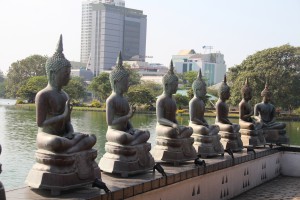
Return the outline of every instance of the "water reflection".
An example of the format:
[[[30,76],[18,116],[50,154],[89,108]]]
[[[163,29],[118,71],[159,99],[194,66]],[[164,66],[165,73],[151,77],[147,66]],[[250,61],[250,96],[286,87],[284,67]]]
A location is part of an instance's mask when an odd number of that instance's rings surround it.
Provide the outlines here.
[[[3,172],[0,176],[1,181],[5,186],[6,190],[23,186],[27,174],[34,163],[34,152],[36,149],[35,136],[36,138],[37,129],[35,119],[35,111],[21,110],[17,109],[13,106],[0,106],[0,141],[3,151],[0,160],[3,166]],[[107,128],[105,120],[105,112],[72,112],[72,122],[75,131],[87,133],[94,133],[97,137],[97,142],[95,147],[98,151],[98,156],[96,160],[98,162],[103,154],[105,153],[104,148],[106,140],[105,135]],[[148,129],[151,135],[149,141],[154,147],[156,134],[155,135],[156,115],[136,114],[131,120],[134,127],[141,129]],[[300,145],[300,122],[287,122],[287,131],[291,141],[291,144]],[[187,115],[182,117],[178,117],[178,122],[182,124],[188,124],[188,119]],[[207,118],[208,123],[214,123],[214,118]],[[237,122],[237,119],[234,119],[233,122]]]

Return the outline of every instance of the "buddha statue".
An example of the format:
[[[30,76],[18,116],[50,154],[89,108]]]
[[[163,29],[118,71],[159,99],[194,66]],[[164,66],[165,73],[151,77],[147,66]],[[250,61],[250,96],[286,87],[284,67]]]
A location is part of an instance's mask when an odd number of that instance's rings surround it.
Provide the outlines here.
[[[262,124],[262,126],[264,133],[265,138],[267,143],[285,144],[289,144],[289,140],[286,134],[286,129],[285,131],[286,124],[284,123],[276,122],[276,111],[274,106],[270,103],[272,95],[271,91],[269,91],[268,84],[267,82],[264,89],[261,93],[262,98],[263,96],[263,100],[262,102],[255,105],[254,112],[255,119],[260,123]]]
[[[221,141],[223,145],[226,149],[230,149],[234,152],[237,152],[242,150],[243,148],[243,144],[241,140],[241,135],[239,131],[241,127],[237,124],[232,123],[228,118],[229,109],[227,103],[226,105],[226,101],[230,98],[230,89],[228,85],[227,84],[226,76],[225,74],[224,79],[224,80],[220,87],[218,92],[219,98],[216,104],[216,117],[215,124],[219,126],[220,128]]]
[[[0,199],[2,200],[6,200],[5,190],[3,185],[1,181],[0,182]],[[2,172],[2,165],[0,162],[0,175]],[[2,151],[1,143],[0,146],[0,155]]]
[[[120,51],[117,63],[117,65],[110,74],[110,80],[112,91],[111,95],[106,99],[106,119],[108,127],[106,135],[107,143],[106,141],[105,148],[106,152],[99,162],[100,169],[106,172],[119,174],[123,177],[127,177],[129,175],[148,171],[150,169],[154,166],[154,160],[149,152],[151,148],[151,144],[147,142],[150,137],[150,134],[148,130],[135,129],[129,120],[132,118],[135,111],[135,108],[130,107],[127,99],[123,96],[125,92],[127,92],[129,85],[129,74],[123,66],[122,56]]]
[[[189,105],[189,111],[190,119],[189,126],[193,128],[193,132],[192,136],[195,140],[194,145],[195,149],[197,150],[199,155],[204,158],[208,156],[215,156],[219,154],[224,154],[224,150],[223,146],[220,142],[220,136],[218,133],[220,129],[217,125],[208,125],[208,124],[204,117],[205,107],[205,103],[203,100],[206,96],[206,84],[202,77],[201,69],[200,68],[197,78],[193,83],[192,86],[194,97],[190,100]]]
[[[175,100],[171,96],[176,93],[178,86],[178,77],[174,73],[173,63],[171,60],[170,68],[166,75],[164,75],[163,80],[163,94],[158,97],[156,104],[156,113],[157,117],[156,134],[157,136],[156,141],[156,145],[152,153],[155,159],[169,162],[173,162],[175,164],[189,160],[193,159],[197,156],[195,150],[193,147],[194,140],[191,136],[193,132],[192,128],[187,126],[179,125],[176,118],[176,111],[177,109]]]
[[[252,98],[252,89],[249,84],[247,78],[241,90],[241,93],[243,98],[239,104],[239,124],[241,128],[240,131],[242,135],[243,143],[246,145],[257,146],[266,144],[265,143],[265,139],[263,135],[262,127],[262,123],[257,122],[252,118],[253,114],[253,109],[249,102]]]
[[[33,167],[29,173],[26,181],[28,185],[34,188],[39,188],[50,189],[53,195],[58,195],[61,190],[69,189],[92,183],[96,178],[100,178],[100,170],[94,160],[97,156],[97,151],[92,148],[96,142],[96,137],[93,135],[75,132],[71,123],[71,114],[72,108],[68,94],[62,88],[67,85],[70,79],[71,63],[64,57],[63,50],[62,36],[60,36],[56,51],[52,57],[48,58],[46,65],[46,72],[48,80],[48,85],[43,89],[37,93],[35,101],[36,107],[36,119],[38,127],[38,132],[36,141],[38,150],[35,155],[37,163]]]

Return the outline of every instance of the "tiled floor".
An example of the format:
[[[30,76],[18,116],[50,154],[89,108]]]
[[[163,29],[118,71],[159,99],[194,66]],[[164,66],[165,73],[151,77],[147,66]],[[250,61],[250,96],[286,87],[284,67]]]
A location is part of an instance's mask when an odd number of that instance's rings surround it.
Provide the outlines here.
[[[300,177],[292,177],[280,176],[266,183],[246,192],[231,200],[300,200]]]

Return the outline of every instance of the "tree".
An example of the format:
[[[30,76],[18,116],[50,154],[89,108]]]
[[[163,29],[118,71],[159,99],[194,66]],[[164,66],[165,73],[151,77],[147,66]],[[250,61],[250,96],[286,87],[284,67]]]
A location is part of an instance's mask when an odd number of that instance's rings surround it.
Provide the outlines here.
[[[190,71],[183,73],[183,77],[185,81],[186,85],[186,87],[191,87],[193,82],[194,82],[197,77],[198,73],[197,71]]]
[[[149,89],[152,95],[152,96],[156,97],[160,95],[161,94],[162,94],[163,89],[161,84],[157,83],[153,81],[141,81],[141,85],[144,87]]]
[[[71,100],[75,100],[78,101],[84,98],[86,94],[86,91],[85,84],[82,78],[78,77],[72,77],[72,78],[69,82],[67,86],[63,87],[63,89],[69,96]]]
[[[17,92],[21,86],[26,84],[26,82],[30,77],[37,76],[45,76],[46,74],[45,65],[47,58],[46,56],[36,55],[32,55],[22,60],[12,63],[9,69],[7,76],[6,92],[8,97],[16,97],[17,93]]]
[[[124,67],[129,74],[129,86],[136,85],[140,84],[141,82],[141,75],[135,70],[131,68],[129,64],[125,63],[124,64],[123,63]]]
[[[247,57],[241,64],[231,68],[229,68],[228,78],[231,89],[231,99],[230,97],[231,104],[236,105],[240,102],[241,98],[240,90],[247,77],[253,89],[253,95],[252,102],[257,103],[263,99],[260,94],[264,87],[267,80],[269,87],[273,94],[272,100],[276,103],[276,107],[287,108],[291,109],[300,106],[300,93],[298,92],[300,85],[300,47],[294,47],[287,44],[282,46],[266,49]]]
[[[146,87],[142,85],[134,85],[136,86],[131,86],[128,91],[126,95],[128,99],[130,105],[131,104],[132,106],[139,105],[137,106],[144,105],[152,106],[152,105],[155,101],[155,97],[152,95],[150,90]]]
[[[0,70],[0,83],[3,83],[4,81],[4,76],[3,71]]]
[[[36,76],[29,78],[26,82],[26,84],[22,85],[17,92],[17,95],[22,98],[27,100],[30,103],[34,103],[35,97],[38,91],[39,91],[47,86],[48,81],[46,76]]]
[[[94,77],[89,86],[88,89],[92,91],[92,93],[93,91],[95,96],[99,97],[102,102],[105,102],[108,97],[112,91],[111,86],[109,79],[109,74],[105,72],[101,72],[97,77]]]
[[[189,103],[189,97],[179,94],[176,94],[172,96],[174,97],[178,107],[178,109],[181,109],[183,107],[187,107]]]

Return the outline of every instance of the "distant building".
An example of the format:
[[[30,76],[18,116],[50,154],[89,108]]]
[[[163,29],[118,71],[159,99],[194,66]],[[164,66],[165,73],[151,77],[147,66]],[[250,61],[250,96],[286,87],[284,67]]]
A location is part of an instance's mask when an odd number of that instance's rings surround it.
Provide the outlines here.
[[[193,49],[191,50],[184,50],[180,51],[177,55],[173,55],[172,58],[174,66],[174,70],[175,69],[177,73],[184,73],[190,71],[199,71],[200,67],[201,68],[202,74],[207,78],[208,86],[213,85],[222,81],[225,73],[226,73],[226,65],[224,59],[224,55],[219,52],[213,53],[205,53],[207,54],[196,53]]]
[[[88,83],[89,82],[93,79],[94,76],[92,71],[86,68],[86,66],[87,64],[79,62],[74,61],[70,61],[71,63],[72,68],[71,69],[71,77],[81,77],[84,81]]]
[[[122,51],[123,60],[128,60],[137,55],[143,61],[145,60],[146,42],[146,38],[147,16],[142,13],[144,11],[127,8],[126,9],[124,0],[103,0],[104,3],[97,1],[84,1],[82,4],[82,18],[81,41],[81,62],[88,63],[89,68],[94,74],[95,77],[101,72],[111,69],[115,65],[119,51]]]
[[[153,81],[158,83],[162,83],[162,78],[164,75],[168,70],[169,69],[165,66],[159,63],[151,63],[140,61],[124,61],[124,64],[126,64],[130,65],[131,68],[135,70],[142,76],[141,79],[142,80],[149,81]]]

